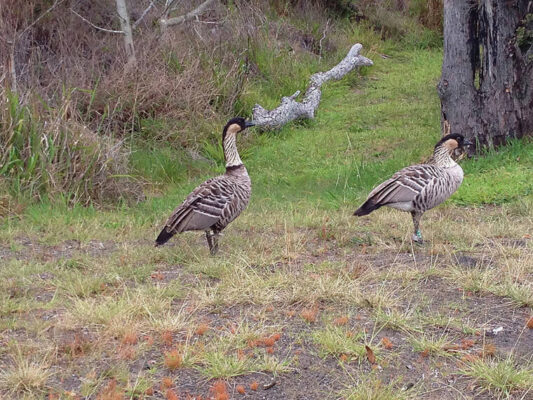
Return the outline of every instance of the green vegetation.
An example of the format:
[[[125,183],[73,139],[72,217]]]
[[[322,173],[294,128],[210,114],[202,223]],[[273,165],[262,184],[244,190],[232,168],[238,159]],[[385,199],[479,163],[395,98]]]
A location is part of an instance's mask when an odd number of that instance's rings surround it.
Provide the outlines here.
[[[528,365],[517,368],[516,361],[511,358],[500,360],[476,360],[466,365],[462,373],[468,376],[475,378],[477,382],[481,385],[484,391],[495,392],[497,395],[510,396],[512,392],[518,389],[524,389],[529,391],[533,390],[533,366]]]

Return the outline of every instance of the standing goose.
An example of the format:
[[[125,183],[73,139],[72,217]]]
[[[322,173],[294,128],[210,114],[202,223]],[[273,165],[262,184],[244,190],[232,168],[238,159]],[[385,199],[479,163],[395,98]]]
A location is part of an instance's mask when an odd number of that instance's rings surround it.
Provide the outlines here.
[[[200,230],[205,231],[210,252],[213,256],[218,250],[218,239],[220,232],[242,212],[248,204],[251,193],[251,181],[246,169],[241,160],[236,145],[236,135],[248,127],[253,126],[253,122],[247,121],[243,118],[238,117],[230,120],[224,128],[222,138],[224,155],[226,163],[226,170],[225,174],[207,180],[190,193],[182,204],[174,210],[156,240],[156,246],[164,245],[174,234],[187,231]]]
[[[354,212],[355,216],[364,216],[383,206],[387,206],[404,211],[410,212],[412,216],[414,227],[413,241],[419,243],[423,242],[419,226],[420,220],[424,212],[442,203],[458,189],[463,179],[463,169],[452,159],[451,155],[456,149],[472,143],[459,134],[450,134],[445,136],[436,144],[432,157],[425,163],[407,167],[397,172],[389,179],[372,190],[364,204]]]

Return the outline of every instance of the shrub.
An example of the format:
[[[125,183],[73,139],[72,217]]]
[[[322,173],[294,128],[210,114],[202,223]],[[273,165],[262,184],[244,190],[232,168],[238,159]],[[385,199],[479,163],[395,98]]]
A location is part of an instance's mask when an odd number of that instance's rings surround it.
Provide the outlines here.
[[[58,109],[48,108],[36,103],[29,105],[20,105],[18,97],[7,90],[0,98],[0,176],[3,176],[9,188],[16,193],[26,193],[40,199],[44,197],[65,199],[70,204],[81,203],[102,202],[132,195],[136,197],[140,196],[140,192],[125,175],[128,170],[128,153],[122,148],[122,144],[109,137],[101,137],[83,126],[73,114],[75,110],[71,110],[70,95],[66,96]]]

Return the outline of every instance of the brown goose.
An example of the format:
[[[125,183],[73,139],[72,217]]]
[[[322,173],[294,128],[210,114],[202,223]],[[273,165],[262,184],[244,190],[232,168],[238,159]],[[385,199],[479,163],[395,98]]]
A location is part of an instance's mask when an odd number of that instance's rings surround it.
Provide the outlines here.
[[[383,206],[387,206],[411,213],[414,226],[413,240],[418,243],[422,243],[422,236],[419,227],[420,220],[424,212],[442,203],[458,189],[463,179],[463,169],[452,159],[451,155],[456,149],[472,143],[459,134],[450,134],[443,137],[436,145],[432,157],[424,164],[420,164],[407,167],[397,172],[389,179],[372,190],[364,204],[353,215],[364,216]]]
[[[174,234],[188,231],[201,230],[205,232],[210,251],[213,256],[218,250],[218,239],[220,232],[242,212],[248,204],[251,193],[251,181],[246,169],[241,160],[236,145],[236,137],[238,133],[255,124],[242,118],[238,117],[230,120],[224,128],[222,137],[224,154],[226,165],[226,170],[225,174],[207,180],[191,192],[182,204],[174,210],[156,240],[156,246],[164,245]]]

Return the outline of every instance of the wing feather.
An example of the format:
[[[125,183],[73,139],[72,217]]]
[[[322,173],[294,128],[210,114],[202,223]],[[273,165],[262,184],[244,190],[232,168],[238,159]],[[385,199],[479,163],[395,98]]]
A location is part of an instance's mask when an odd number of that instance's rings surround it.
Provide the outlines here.
[[[174,210],[168,219],[160,235],[162,243],[160,243],[159,237],[156,243],[163,244],[174,234],[192,230],[204,230],[209,228],[216,224],[223,217],[225,210],[232,201],[235,194],[234,184],[226,175],[222,175],[215,178],[210,179],[203,183],[193,190],[181,205]]]
[[[425,164],[421,164],[404,168],[396,173],[389,179],[382,183],[372,190],[364,204],[355,212],[355,215],[365,215],[381,207],[389,204],[404,203],[408,203],[414,201],[423,191],[435,179],[438,174],[438,170],[433,166]]]

